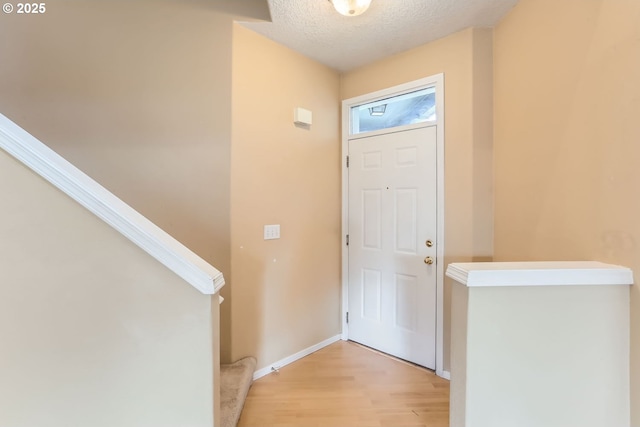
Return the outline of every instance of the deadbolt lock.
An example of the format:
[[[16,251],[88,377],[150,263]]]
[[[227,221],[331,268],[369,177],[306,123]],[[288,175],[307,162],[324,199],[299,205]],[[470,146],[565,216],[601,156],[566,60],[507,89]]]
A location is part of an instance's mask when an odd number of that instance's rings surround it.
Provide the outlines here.
[[[433,245],[433,244],[432,240],[427,240],[426,242],[426,246],[428,247],[432,247]]]
[[[432,265],[434,262],[433,258],[429,256],[427,256],[424,260],[425,264]]]

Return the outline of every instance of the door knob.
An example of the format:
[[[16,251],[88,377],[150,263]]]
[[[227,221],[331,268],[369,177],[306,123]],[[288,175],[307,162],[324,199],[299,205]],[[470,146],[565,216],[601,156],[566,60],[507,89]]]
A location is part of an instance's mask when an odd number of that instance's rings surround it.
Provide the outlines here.
[[[426,244],[427,247],[432,247],[433,245],[433,244],[432,240],[427,240],[425,244]]]
[[[426,264],[430,265],[434,263],[434,261],[432,257],[428,256],[424,259],[425,264]]]

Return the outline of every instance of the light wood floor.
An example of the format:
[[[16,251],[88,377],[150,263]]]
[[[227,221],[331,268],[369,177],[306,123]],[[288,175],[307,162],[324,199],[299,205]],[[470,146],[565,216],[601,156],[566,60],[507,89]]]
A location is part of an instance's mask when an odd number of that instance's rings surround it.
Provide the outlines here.
[[[438,377],[432,372],[383,355],[351,342],[339,341],[327,347],[254,382],[249,392],[238,427],[419,427],[448,427],[449,409],[449,382]]]

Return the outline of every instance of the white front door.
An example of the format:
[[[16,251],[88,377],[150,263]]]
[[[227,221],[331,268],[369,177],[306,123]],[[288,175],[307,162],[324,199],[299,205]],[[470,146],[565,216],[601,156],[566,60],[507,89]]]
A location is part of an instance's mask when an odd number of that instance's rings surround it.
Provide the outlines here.
[[[428,368],[435,369],[436,324],[436,204],[437,200],[436,177],[436,125],[349,140],[348,197],[348,225],[349,235],[348,258],[348,334],[350,339]]]

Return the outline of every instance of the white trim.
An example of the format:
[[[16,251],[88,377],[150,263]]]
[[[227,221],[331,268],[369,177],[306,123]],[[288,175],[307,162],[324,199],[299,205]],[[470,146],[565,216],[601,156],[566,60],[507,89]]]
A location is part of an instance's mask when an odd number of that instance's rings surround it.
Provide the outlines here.
[[[436,276],[436,304],[437,308],[436,331],[436,374],[444,378],[444,301],[445,253],[445,155],[446,148],[445,143],[445,101],[444,74],[439,74],[435,76],[436,92],[436,110],[438,127],[437,130],[437,227]]]
[[[342,202],[341,209],[342,213],[341,230],[341,247],[342,271],[341,286],[342,290],[341,313],[341,320],[342,328],[341,339],[347,341],[349,336],[348,331],[347,315],[349,306],[348,301],[348,281],[349,267],[348,248],[346,238],[349,232],[348,223],[349,214],[348,205],[349,207],[348,176],[347,159],[349,154],[348,145],[350,130],[350,105],[347,100],[342,100],[342,132],[341,157],[342,169],[341,173],[342,193]]]
[[[204,294],[214,294],[220,290],[225,283],[222,273],[202,259],[85,174],[5,116],[0,113],[0,147],[5,151],[90,211],[194,287]]]
[[[445,142],[444,73],[435,75],[364,95],[342,101],[342,236],[342,332],[341,336],[343,340],[348,340],[348,326],[346,322],[346,315],[348,308],[348,252],[345,239],[348,232],[348,171],[346,164],[349,140],[381,133],[395,132],[404,128],[392,128],[379,132],[371,132],[364,134],[350,135],[350,128],[349,124],[351,107],[374,101],[381,98],[387,98],[407,92],[435,86],[436,100],[436,119],[435,123],[437,127],[436,146],[437,154],[437,222],[436,305],[436,374],[441,377],[445,376],[444,365],[444,272],[444,246],[445,194],[444,190]],[[433,125],[433,121],[416,125],[418,126]]]
[[[373,131],[363,132],[356,134],[350,135],[348,138],[350,141],[360,139],[373,137],[386,134],[399,132],[406,131],[423,128],[439,124],[437,120],[430,120],[428,121],[420,122],[418,123],[381,129]]]
[[[332,344],[340,340],[342,335],[336,335],[319,343],[309,347],[299,352],[278,361],[264,368],[258,370],[254,372],[253,379],[254,381],[280,369],[285,366],[294,362],[306,356]]]
[[[497,262],[453,263],[448,265],[447,276],[464,285],[472,287],[562,286],[587,285],[630,285],[634,283],[632,271],[628,268],[594,261],[553,261],[549,262]]]
[[[438,376],[447,380],[451,380],[451,375],[449,371],[441,370],[442,374],[438,374]]]

